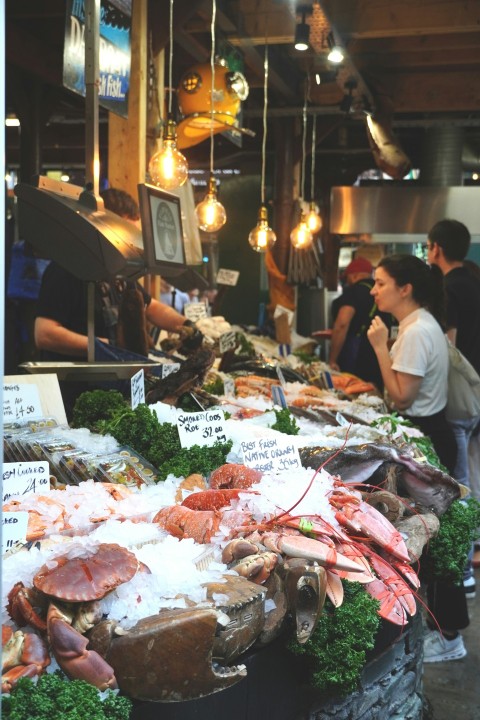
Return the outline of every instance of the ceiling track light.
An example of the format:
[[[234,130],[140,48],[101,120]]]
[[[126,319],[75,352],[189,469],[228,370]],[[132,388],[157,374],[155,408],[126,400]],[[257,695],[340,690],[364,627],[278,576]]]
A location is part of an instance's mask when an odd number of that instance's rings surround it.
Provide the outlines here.
[[[312,14],[312,7],[308,5],[299,5],[296,10],[297,14],[301,15],[301,21],[296,24],[294,46],[297,51],[303,52],[309,49],[310,33],[310,26],[306,21],[306,16]]]
[[[327,37],[327,44],[328,42],[329,52],[327,58],[328,61],[333,64],[338,64],[342,63],[345,57],[344,54],[344,50],[340,45],[335,42],[334,36],[332,32],[330,32]]]

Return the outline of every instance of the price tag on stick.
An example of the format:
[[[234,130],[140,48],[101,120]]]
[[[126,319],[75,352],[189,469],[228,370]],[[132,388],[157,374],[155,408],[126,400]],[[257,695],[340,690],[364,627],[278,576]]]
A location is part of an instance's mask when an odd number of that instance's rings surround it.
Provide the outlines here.
[[[216,280],[217,284],[222,285],[236,286],[238,282],[240,272],[238,271],[222,268],[220,268],[217,273]]]
[[[144,372],[143,368],[140,370],[131,377],[131,406],[133,410],[140,404],[145,404],[145,391],[144,376]]]
[[[193,445],[203,445],[212,446],[216,441],[224,443],[227,442],[227,435],[225,427],[225,418],[222,410],[214,409],[196,413],[189,413],[177,412],[177,425],[181,446],[187,448]]]

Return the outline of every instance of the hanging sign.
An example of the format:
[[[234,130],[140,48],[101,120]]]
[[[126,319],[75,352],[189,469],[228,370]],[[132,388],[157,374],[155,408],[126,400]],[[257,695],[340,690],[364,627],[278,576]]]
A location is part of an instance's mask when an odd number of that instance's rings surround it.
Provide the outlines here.
[[[109,110],[123,117],[128,117],[128,94],[130,78],[131,52],[131,0],[101,0],[100,16],[99,63],[100,76],[99,81],[99,104]],[[63,86],[85,97],[85,0],[66,0],[66,21],[64,45]]]
[[[35,385],[29,384],[14,383],[10,384],[3,384],[3,422],[6,424],[37,417],[42,417],[43,413],[38,389]]]

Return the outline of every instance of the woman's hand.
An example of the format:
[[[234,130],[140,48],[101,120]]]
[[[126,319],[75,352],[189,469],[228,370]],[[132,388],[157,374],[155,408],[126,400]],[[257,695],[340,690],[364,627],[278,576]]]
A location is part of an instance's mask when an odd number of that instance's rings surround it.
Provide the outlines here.
[[[372,320],[367,332],[367,336],[374,350],[376,350],[387,346],[389,331],[387,327],[380,317],[375,316]]]

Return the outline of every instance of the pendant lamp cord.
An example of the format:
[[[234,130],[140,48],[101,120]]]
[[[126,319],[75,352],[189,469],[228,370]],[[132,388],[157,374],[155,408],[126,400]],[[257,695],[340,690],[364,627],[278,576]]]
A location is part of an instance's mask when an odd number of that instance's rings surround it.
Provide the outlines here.
[[[170,0],[170,7],[169,30],[169,86],[168,91],[169,89],[168,113],[170,118],[172,111],[172,71],[173,49],[173,4],[174,0]]]
[[[261,204],[265,206],[265,176],[266,154],[267,128],[267,120],[268,98],[267,92],[268,84],[268,74],[269,70],[268,55],[268,46],[265,42],[264,71],[264,96],[263,119],[263,129],[262,152],[261,184]]]
[[[307,97],[305,93],[305,97],[303,109],[303,121],[302,144],[302,152],[301,175],[301,199],[303,200],[305,197],[305,166],[306,150],[306,146],[307,112]]]
[[[315,173],[315,163],[316,141],[316,128],[317,116],[313,114],[312,137],[312,141],[311,164],[311,191],[310,198],[312,203],[314,200],[314,195]]]
[[[212,0],[211,36],[211,57],[210,61],[211,69],[211,78],[212,82],[211,87],[211,107],[210,130],[210,175],[213,176],[214,156],[214,134],[213,130],[214,114],[215,79],[215,30],[216,8],[216,0]]]

